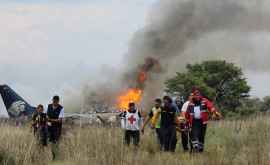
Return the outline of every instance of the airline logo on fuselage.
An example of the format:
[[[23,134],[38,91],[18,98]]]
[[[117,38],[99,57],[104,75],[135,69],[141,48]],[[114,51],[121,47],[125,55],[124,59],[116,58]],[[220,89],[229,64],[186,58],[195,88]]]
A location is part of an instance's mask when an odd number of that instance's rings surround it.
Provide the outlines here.
[[[8,110],[8,111],[10,114],[11,115],[17,117],[23,112],[25,111],[26,103],[22,101],[17,101],[13,103],[12,104],[11,106]]]

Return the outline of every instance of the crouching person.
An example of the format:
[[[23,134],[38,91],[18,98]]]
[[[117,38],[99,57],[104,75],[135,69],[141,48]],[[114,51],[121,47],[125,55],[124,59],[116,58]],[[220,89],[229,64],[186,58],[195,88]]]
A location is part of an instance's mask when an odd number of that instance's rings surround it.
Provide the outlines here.
[[[43,105],[38,105],[36,110],[33,115],[32,120],[33,123],[32,126],[34,130],[34,134],[37,138],[39,144],[43,146],[47,146],[48,129],[47,124],[47,116],[45,112],[44,114],[44,109]]]
[[[136,108],[135,103],[129,103],[129,106],[128,111],[123,112],[121,115],[121,127],[125,130],[124,135],[124,140],[125,144],[129,146],[132,140],[133,145],[137,147],[139,146],[140,138],[140,130],[142,123],[142,117],[138,109]]]

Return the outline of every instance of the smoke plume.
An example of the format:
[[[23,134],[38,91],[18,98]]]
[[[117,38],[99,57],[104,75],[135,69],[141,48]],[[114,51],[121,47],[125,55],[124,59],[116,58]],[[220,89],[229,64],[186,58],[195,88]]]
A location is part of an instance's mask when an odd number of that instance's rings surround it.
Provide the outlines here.
[[[247,70],[270,70],[270,56],[259,46],[264,44],[257,36],[265,36],[269,35],[270,25],[270,1],[266,0],[251,1],[243,0],[163,0],[154,5],[150,13],[145,27],[134,34],[133,38],[130,42],[130,46],[125,59],[126,66],[120,83],[115,86],[126,87],[135,86],[142,68],[147,65],[147,69],[143,69],[145,78],[140,87],[144,89],[144,102],[147,103],[155,97],[161,95],[164,88],[164,81],[171,76],[177,71],[184,69],[187,63],[194,63],[206,60],[222,59],[233,62]]]

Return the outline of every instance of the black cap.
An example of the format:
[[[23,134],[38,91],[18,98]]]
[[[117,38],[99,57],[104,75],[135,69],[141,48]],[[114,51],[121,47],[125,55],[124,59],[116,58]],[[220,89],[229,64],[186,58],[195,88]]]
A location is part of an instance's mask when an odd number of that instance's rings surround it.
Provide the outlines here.
[[[53,96],[53,100],[58,101],[60,100],[60,97],[58,95],[54,95],[56,96]]]
[[[135,106],[135,103],[134,102],[130,102],[129,105],[129,107]]]
[[[155,101],[157,103],[162,103],[162,100],[160,98],[156,98]]]
[[[173,102],[171,97],[169,96],[165,96],[164,95],[163,100],[167,100],[170,104],[171,103]]]

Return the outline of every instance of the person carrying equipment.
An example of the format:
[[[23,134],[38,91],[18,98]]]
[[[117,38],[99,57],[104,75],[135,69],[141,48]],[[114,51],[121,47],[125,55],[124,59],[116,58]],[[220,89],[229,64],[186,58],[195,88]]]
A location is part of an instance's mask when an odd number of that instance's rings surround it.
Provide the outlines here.
[[[141,114],[137,108],[136,109],[135,103],[131,102],[130,104],[129,102],[129,109],[121,114],[120,113],[121,121],[121,126],[124,130],[124,140],[125,144],[129,146],[132,139],[132,141],[134,146],[138,147],[140,142],[140,130],[142,122],[142,118]]]
[[[147,118],[143,124],[141,131],[143,134],[144,132],[145,126],[151,121],[152,124],[153,122],[153,118],[156,114],[161,112],[162,100],[160,98],[156,98],[158,99],[155,99],[155,105],[151,110],[149,113]],[[161,144],[162,139],[161,141],[160,125],[160,115],[159,116],[158,120],[153,126],[151,123],[151,127],[154,129],[155,129],[157,137],[159,144],[160,146]]]
[[[193,92],[193,96],[192,101],[188,106],[185,116],[188,121],[189,125],[191,129],[191,134],[190,132],[191,138],[192,146],[191,150],[195,152],[203,152],[204,150],[205,135],[206,133],[207,124],[209,117],[209,113],[210,113],[214,114],[216,118],[221,118],[221,114],[217,111],[212,102],[211,102],[207,99],[203,97],[202,96],[199,90],[194,90]]]
[[[34,136],[36,136],[38,141],[40,145],[47,146],[48,129],[47,124],[47,116],[45,112],[44,114],[44,109],[43,105],[38,105],[36,110],[33,114],[32,119],[32,126],[34,130]]]

